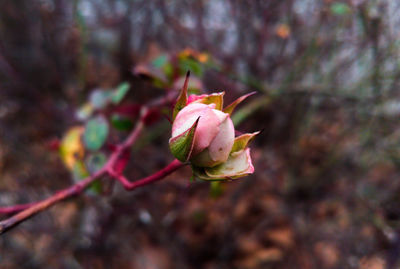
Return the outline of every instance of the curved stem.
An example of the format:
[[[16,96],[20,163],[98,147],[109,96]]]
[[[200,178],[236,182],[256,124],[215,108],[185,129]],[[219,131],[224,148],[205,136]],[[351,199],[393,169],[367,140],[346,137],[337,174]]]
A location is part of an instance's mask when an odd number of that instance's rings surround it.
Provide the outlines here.
[[[104,168],[99,171],[91,176],[75,184],[68,188],[58,192],[50,197],[46,199],[34,204],[30,207],[11,217],[7,219],[0,222],[0,235],[27,219],[46,209],[60,201],[80,193],[89,186],[96,180],[106,173],[106,171]]]
[[[59,202],[68,198],[79,194],[102,176],[111,171],[110,166],[106,164],[106,166],[93,175],[79,182],[68,188],[63,190],[44,200],[34,204],[30,207],[11,217],[5,220],[0,222],[0,235],[27,219],[46,209]],[[138,180],[134,182],[129,182],[124,176],[115,174],[114,172],[109,173],[122,183],[127,190],[132,190],[142,186],[150,184],[162,179],[185,165],[185,164],[177,160],[173,160],[168,166],[149,176]]]
[[[112,172],[116,163],[124,152],[130,148],[135,142],[143,130],[144,128],[144,119],[147,114],[147,109],[144,107],[141,118],[134,129],[124,142],[119,145],[116,150],[112,153],[107,162],[99,171],[77,183],[67,188],[56,193],[50,197],[36,203],[26,204],[0,208],[0,213],[8,214],[20,211],[20,212],[7,219],[0,221],[0,234],[2,234],[31,217],[61,201],[73,196],[77,195],[87,188],[95,181],[99,179],[104,175],[109,174],[115,177],[123,177],[120,181],[128,190],[132,190],[138,187],[152,183],[165,177],[183,166],[183,164],[176,160],[171,163],[166,167],[157,172],[152,175],[131,183],[127,179],[122,176],[118,176],[115,172]]]
[[[108,170],[109,174],[119,181],[124,187],[124,188],[128,190],[132,190],[139,187],[150,184],[164,178],[165,177],[175,171],[184,166],[185,164],[175,159],[176,160],[172,161],[169,165],[157,172],[149,176],[133,182],[131,182],[124,176],[116,173],[112,170]]]

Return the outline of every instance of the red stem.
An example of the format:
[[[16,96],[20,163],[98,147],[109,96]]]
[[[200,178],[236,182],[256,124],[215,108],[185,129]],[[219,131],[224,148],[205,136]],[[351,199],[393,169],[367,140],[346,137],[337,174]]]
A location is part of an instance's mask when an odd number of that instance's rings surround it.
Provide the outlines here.
[[[13,205],[15,206],[4,207],[0,208],[0,214],[6,214],[4,215],[16,213],[26,209],[34,205],[36,203],[26,203],[28,204]]]
[[[109,174],[118,179],[128,190],[132,190],[138,187],[152,183],[165,177],[185,165],[176,160],[170,163],[168,166],[152,175],[131,183],[124,176],[116,174],[113,169],[116,163],[125,150],[129,149],[135,142],[144,128],[144,124],[143,120],[147,114],[147,110],[145,107],[142,111],[142,116],[135,128],[124,142],[117,146],[117,148],[111,155],[104,167],[94,174],[71,186],[54,194],[50,197],[36,203],[26,204],[0,208],[0,213],[4,213],[7,214],[22,211],[13,216],[0,222],[0,235],[22,222],[59,202],[68,198],[79,194],[88,187],[95,181],[99,179],[105,174]]]
[[[63,190],[58,192],[50,197],[34,204],[30,207],[25,209],[19,213],[7,219],[0,222],[0,235],[27,219],[48,208],[60,201],[80,193],[89,186],[93,182],[99,178],[106,173],[106,170],[103,168],[96,173],[73,185]]]
[[[169,165],[157,172],[149,176],[133,182],[131,182],[124,176],[120,174],[115,173],[113,170],[108,170],[109,174],[119,181],[124,187],[125,189],[130,190],[149,184],[153,183],[165,177],[180,168],[184,166],[185,164],[177,160],[173,160]]]

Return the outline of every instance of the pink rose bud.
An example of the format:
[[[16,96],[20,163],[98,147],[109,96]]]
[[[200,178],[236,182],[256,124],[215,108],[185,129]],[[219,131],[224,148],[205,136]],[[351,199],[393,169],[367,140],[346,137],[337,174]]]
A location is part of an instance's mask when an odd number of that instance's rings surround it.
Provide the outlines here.
[[[230,117],[235,107],[242,101],[251,94],[243,96],[222,110],[224,92],[209,94],[187,96],[187,91],[188,77],[187,75],[184,86],[175,106],[173,116],[172,135],[169,142],[171,151],[176,158],[183,162],[190,162],[195,176],[201,179],[208,180],[232,179],[245,176],[254,172],[254,168],[251,161],[250,150],[247,145],[259,132],[249,134],[245,134],[235,138],[235,131],[233,123]]]
[[[199,119],[194,137],[193,147],[190,160],[192,164],[201,167],[212,167],[227,161],[233,145],[235,132],[233,124],[228,114],[216,109],[214,104],[191,103],[182,109],[177,115],[172,126],[172,139],[180,135],[191,128],[191,127],[199,117]]]

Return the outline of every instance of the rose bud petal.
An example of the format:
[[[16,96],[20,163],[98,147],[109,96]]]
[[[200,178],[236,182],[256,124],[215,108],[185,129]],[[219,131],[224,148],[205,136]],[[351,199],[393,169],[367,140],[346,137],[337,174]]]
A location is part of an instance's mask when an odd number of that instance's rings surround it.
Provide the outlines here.
[[[200,103],[191,103],[182,109],[177,115],[172,127],[172,136],[171,140],[188,130],[199,117],[199,121],[195,133],[192,154],[190,160],[194,165],[202,167],[211,167],[219,164],[227,160],[231,151],[234,141],[234,126],[228,114],[218,110],[214,109],[215,105],[213,104],[208,105]]]

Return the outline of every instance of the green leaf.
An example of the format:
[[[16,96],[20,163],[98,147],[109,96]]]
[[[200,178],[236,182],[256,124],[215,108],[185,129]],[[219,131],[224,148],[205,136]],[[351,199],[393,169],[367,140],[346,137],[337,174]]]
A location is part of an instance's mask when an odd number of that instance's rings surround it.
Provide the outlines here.
[[[253,92],[249,93],[240,97],[237,99],[232,103],[226,107],[223,111],[224,112],[229,114],[230,115],[232,114],[237,105],[238,105],[248,97],[255,94],[257,92]]]
[[[176,137],[170,139],[169,143],[170,149],[175,158],[176,158],[182,162],[187,162],[190,157],[193,148],[194,142],[194,136],[200,117],[199,117],[193,125],[186,131],[180,135]]]
[[[186,106],[188,97],[187,94],[188,84],[190,73],[190,71],[188,71],[186,75],[186,76],[183,87],[178,98],[173,111],[173,121],[178,113],[178,112]]]
[[[351,9],[350,8],[346,3],[336,2],[337,3],[333,3],[330,7],[330,11],[331,9],[332,14],[337,15],[345,15],[349,13],[350,13]]]
[[[165,64],[162,68],[163,73],[164,71],[165,76],[169,78],[170,80],[173,76],[174,70],[174,66],[170,63]]]
[[[254,137],[260,133],[259,131],[257,132],[244,134],[235,138],[233,146],[231,150],[231,153],[240,151],[244,149],[245,149],[248,144]]]
[[[95,151],[101,148],[106,140],[108,135],[109,127],[108,129],[108,124],[105,118],[101,116],[92,119],[87,122],[86,124],[84,133],[83,138],[86,148],[90,150]]]
[[[90,176],[88,171],[83,161],[79,161],[75,163],[72,172],[74,181],[77,182],[82,180],[89,176]],[[102,185],[100,181],[98,180],[91,184],[88,190],[88,193],[91,194],[97,194],[101,193],[102,189]]]
[[[166,54],[162,55],[156,58],[152,61],[152,65],[157,68],[161,68],[162,67],[168,62],[168,58]]]
[[[97,195],[102,193],[103,189],[103,185],[101,181],[99,180],[95,181],[90,185],[90,186],[88,190],[89,190],[89,194],[93,194]]]
[[[117,114],[113,114],[111,117],[111,123],[114,128],[121,131],[128,131],[132,129],[133,127],[133,122],[128,118]]]
[[[86,165],[90,173],[92,174],[96,172],[102,168],[105,164],[107,160],[106,156],[102,153],[93,153],[95,154],[90,154],[86,160]]]
[[[75,181],[79,181],[89,176],[89,174],[87,170],[83,161],[78,161],[74,163],[72,172],[74,180]]]
[[[116,104],[120,103],[127,93],[129,91],[130,87],[129,83],[127,82],[125,82],[121,84],[112,92],[111,99],[112,103]]]
[[[101,90],[96,90],[91,93],[89,98],[90,102],[95,109],[101,109],[108,105],[110,99],[111,93],[111,91]]]
[[[204,71],[203,68],[202,64],[201,64],[197,61],[189,58],[180,59],[179,65],[180,69],[181,70],[189,70],[193,72],[196,76],[201,77],[202,77]]]

